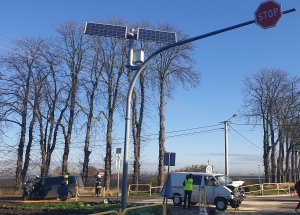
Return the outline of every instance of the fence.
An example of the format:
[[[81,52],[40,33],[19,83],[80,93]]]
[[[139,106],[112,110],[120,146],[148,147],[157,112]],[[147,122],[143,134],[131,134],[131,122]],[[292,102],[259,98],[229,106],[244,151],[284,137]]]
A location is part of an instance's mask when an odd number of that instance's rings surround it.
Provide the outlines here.
[[[282,192],[289,194],[291,194],[291,184],[289,183],[265,183],[261,184],[255,184],[244,186],[242,187],[245,189],[245,193],[248,194],[254,194],[263,195],[268,194],[273,191],[276,191],[278,195]],[[95,187],[85,187],[78,189],[78,187],[76,187],[76,201],[82,197],[104,197],[104,199],[107,195],[105,188],[106,187],[100,187],[101,190],[100,195],[96,196],[95,193]],[[128,196],[132,193],[149,193],[149,197],[153,194],[153,189],[160,189],[163,187],[161,186],[151,186],[151,184],[129,184],[128,191]],[[132,190],[133,187],[137,187],[139,188],[136,190]],[[145,189],[139,190],[139,189],[141,187]],[[112,196],[113,194],[109,193],[108,195]],[[119,195],[117,192],[115,194]]]
[[[166,215],[166,205],[164,204],[153,204],[151,205],[139,206],[127,208],[123,211],[121,209],[118,213],[118,211],[110,211],[98,213],[91,214],[94,215],[108,215],[106,214],[113,215],[122,215],[141,214],[157,214]]]
[[[150,197],[151,196],[153,192],[152,190],[155,189],[159,189],[159,190],[163,187],[161,186],[154,186],[154,187],[150,184],[129,184],[128,191],[128,196],[132,193],[149,193]],[[139,188],[137,190],[133,190],[130,188],[135,187]],[[144,189],[143,190],[139,190],[140,187],[144,187]]]
[[[255,184],[244,186],[242,187],[245,189],[245,193],[248,194],[255,194],[262,195],[269,194],[275,191],[277,194],[278,195],[282,193],[291,194],[291,184],[289,183],[264,183],[262,184]]]
[[[75,197],[77,202],[80,197],[105,197],[106,195],[105,187],[99,186],[100,190],[101,190],[99,195],[96,195],[95,191],[95,187],[83,187],[79,189],[76,185],[75,190],[76,188],[76,195]]]

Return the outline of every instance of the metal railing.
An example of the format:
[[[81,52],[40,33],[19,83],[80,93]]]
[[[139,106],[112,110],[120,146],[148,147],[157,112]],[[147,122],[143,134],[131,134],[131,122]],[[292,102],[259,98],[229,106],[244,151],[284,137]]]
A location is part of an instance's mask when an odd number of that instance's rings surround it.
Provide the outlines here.
[[[132,193],[149,193],[150,197],[151,196],[153,192],[151,191],[154,189],[160,189],[163,187],[161,186],[154,186],[154,187],[150,184],[129,184],[128,189],[128,196]],[[133,187],[145,187],[146,189],[142,190],[136,189],[138,190],[134,190],[130,189]]]
[[[95,191],[95,187],[84,187],[79,189],[76,185],[75,190],[76,188],[76,195],[75,197],[77,202],[80,197],[104,197],[106,196],[106,192],[105,187],[100,186],[99,188],[101,189],[100,194],[98,195],[96,195]]]

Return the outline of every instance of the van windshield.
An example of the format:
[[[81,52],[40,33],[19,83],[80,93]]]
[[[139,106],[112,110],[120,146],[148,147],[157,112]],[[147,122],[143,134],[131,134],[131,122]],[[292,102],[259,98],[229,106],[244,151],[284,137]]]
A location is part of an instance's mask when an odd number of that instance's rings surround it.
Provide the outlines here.
[[[225,175],[217,175],[219,176],[215,176],[215,177],[221,185],[226,185],[232,183],[232,182],[231,178]]]

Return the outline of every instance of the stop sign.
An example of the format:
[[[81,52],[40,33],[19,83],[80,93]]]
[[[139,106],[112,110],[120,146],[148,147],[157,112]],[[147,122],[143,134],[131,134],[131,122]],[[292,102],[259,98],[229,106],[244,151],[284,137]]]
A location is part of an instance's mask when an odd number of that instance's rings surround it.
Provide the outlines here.
[[[281,5],[278,3],[272,0],[268,0],[270,1],[266,1],[260,4],[255,13],[255,18],[256,24],[262,27],[263,28],[270,28],[275,26],[281,17],[282,15]]]

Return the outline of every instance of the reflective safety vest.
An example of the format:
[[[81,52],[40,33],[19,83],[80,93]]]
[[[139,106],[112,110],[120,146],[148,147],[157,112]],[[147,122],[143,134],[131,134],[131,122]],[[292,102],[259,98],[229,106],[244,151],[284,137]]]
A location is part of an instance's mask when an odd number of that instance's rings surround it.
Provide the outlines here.
[[[184,190],[191,191],[192,191],[193,187],[193,179],[191,178],[187,179],[185,179],[184,183],[185,181]]]
[[[68,175],[64,175],[64,182],[67,186],[68,184]]]

